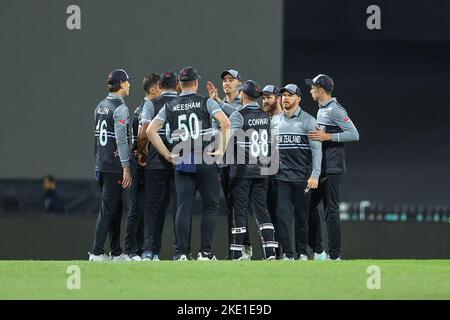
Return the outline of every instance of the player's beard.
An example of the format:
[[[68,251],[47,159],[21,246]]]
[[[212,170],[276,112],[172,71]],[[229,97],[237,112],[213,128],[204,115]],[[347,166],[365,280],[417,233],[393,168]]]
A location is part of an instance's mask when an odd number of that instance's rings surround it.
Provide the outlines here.
[[[283,109],[287,110],[288,111],[294,108],[295,108],[296,104],[294,103],[289,103],[287,104],[282,104]]]
[[[263,104],[263,108],[265,112],[272,114],[275,110],[277,107],[277,102],[275,101],[274,103],[270,104]]]

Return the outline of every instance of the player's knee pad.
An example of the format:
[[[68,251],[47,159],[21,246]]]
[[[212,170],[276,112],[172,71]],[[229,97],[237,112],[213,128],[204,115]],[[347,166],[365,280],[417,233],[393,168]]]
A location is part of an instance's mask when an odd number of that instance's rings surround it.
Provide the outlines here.
[[[272,256],[273,257],[277,256],[276,255],[276,250],[278,247],[278,242],[276,241],[262,241],[262,245],[263,251],[264,259],[266,259]]]
[[[264,240],[265,241],[273,241],[274,239],[274,235],[275,229],[273,224],[271,223],[264,223],[259,225],[259,228],[261,236]]]
[[[235,227],[231,228],[231,233],[234,235],[241,234],[245,234],[247,231],[245,226],[243,227]]]
[[[242,246],[246,232],[247,231],[245,226],[243,227],[237,227],[231,228],[231,230],[233,241],[232,241],[234,245],[240,245]],[[230,250],[233,251],[242,250],[236,247],[232,248],[230,246]]]

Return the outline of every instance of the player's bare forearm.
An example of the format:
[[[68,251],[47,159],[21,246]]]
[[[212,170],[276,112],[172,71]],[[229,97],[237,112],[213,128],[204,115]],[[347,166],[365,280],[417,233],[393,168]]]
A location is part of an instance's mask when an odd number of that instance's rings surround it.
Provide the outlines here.
[[[219,121],[220,125],[219,142],[218,151],[220,154],[224,154],[226,150],[229,140],[231,136],[231,124],[227,116],[222,112],[216,116],[216,120]]]
[[[216,119],[220,124],[219,141],[219,145],[217,149],[212,155],[216,156],[220,156],[224,155],[231,137],[231,125],[230,121],[226,115],[222,112],[221,113]]]
[[[153,145],[160,154],[167,160],[171,159],[171,154],[163,142],[158,132],[163,126],[164,125],[160,122],[153,120],[148,127],[146,131],[146,136],[147,134],[148,138]]]
[[[225,153],[226,150],[231,136],[231,131],[230,127],[226,128],[221,128],[219,136],[219,150],[223,153]]]
[[[142,154],[146,147],[149,140],[148,136],[147,136],[146,132],[148,128],[148,124],[143,124],[141,128],[140,126],[138,132],[137,152],[138,154]]]

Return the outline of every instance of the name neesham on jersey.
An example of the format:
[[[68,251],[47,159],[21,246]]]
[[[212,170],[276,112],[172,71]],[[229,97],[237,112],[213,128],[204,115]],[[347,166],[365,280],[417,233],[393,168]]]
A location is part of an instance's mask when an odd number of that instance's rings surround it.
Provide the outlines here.
[[[181,104],[177,104],[172,107],[172,111],[185,111],[193,109],[196,109],[201,107],[201,102],[189,102],[191,103]]]

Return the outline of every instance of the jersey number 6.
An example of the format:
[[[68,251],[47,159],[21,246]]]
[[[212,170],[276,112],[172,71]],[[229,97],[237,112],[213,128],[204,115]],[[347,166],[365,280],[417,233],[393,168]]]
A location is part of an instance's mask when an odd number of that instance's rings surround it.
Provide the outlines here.
[[[99,131],[99,142],[101,146],[105,146],[107,143],[107,132],[106,127],[107,129],[107,124],[106,120],[101,121],[99,120],[96,126],[96,131]]]

